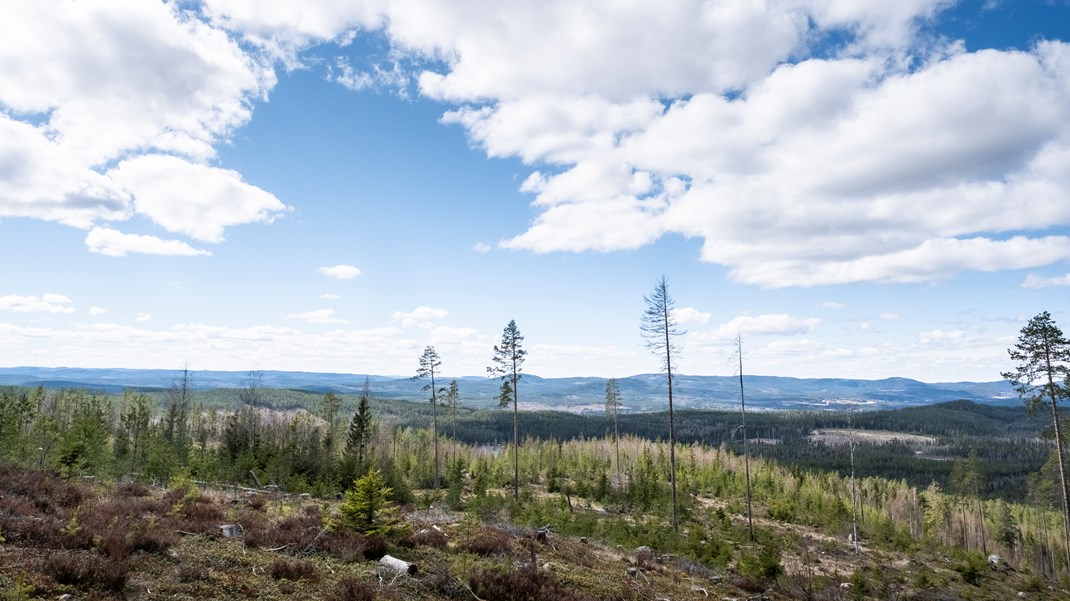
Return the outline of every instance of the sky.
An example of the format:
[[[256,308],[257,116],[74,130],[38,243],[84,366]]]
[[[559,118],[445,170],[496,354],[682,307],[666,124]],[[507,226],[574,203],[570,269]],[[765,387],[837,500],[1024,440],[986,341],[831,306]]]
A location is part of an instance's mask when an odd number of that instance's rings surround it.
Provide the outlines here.
[[[909,378],[932,382],[998,380],[1012,365],[1006,353],[1029,318],[1044,310],[1070,329],[1070,0],[676,0],[661,2],[609,0],[174,0],[53,0],[0,3],[0,366],[255,369],[390,375],[414,375],[424,346],[434,345],[449,376],[484,375],[505,324],[515,318],[528,352],[524,372],[546,377],[635,375],[660,369],[639,333],[645,298],[664,275],[681,331],[678,371],[694,375],[735,375],[735,338],[742,338],[744,373],[798,377]]]

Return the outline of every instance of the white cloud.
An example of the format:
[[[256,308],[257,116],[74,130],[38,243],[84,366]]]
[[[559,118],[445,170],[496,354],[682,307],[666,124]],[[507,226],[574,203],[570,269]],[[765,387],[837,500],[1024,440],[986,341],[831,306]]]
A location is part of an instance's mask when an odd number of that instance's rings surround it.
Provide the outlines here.
[[[95,306],[92,306],[88,311],[89,315],[93,316],[97,316],[105,314],[108,312],[107,309]]]
[[[492,248],[490,245],[482,242],[478,242],[472,246],[472,250],[478,253],[485,253],[489,252]]]
[[[690,324],[703,324],[708,323],[711,317],[711,313],[706,312],[702,312],[692,307],[685,307],[673,310],[673,315],[679,324],[683,325]]]
[[[965,340],[967,333],[960,329],[951,330],[935,329],[934,330],[923,332],[918,335],[918,340],[921,344],[944,343],[953,343]]]
[[[836,310],[845,308],[847,306],[844,303],[835,301],[823,301],[819,306],[824,309]]]
[[[391,319],[396,322],[400,323],[402,327],[410,327],[414,326],[422,328],[429,328],[433,326],[434,322],[445,318],[448,314],[448,310],[425,306],[421,306],[409,312],[396,311],[392,314]]]
[[[346,323],[345,320],[335,317],[335,309],[322,309],[284,315],[284,319],[294,319],[304,321],[311,324],[331,324]]]
[[[20,3],[6,7],[0,26],[0,103],[5,109],[0,117],[0,215],[39,218],[87,229],[104,222],[126,220],[138,210],[168,229],[208,240],[221,240],[221,226],[265,219],[249,218],[249,191],[209,198],[216,205],[208,207],[200,194],[218,191],[221,171],[203,165],[217,155],[214,147],[250,118],[253,99],[262,98],[275,82],[274,70],[245,53],[224,30],[210,26],[175,4],[132,0],[88,0],[58,7],[49,3]],[[172,191],[145,179],[169,174],[165,167],[179,168],[185,184]],[[204,215],[203,225],[176,217],[191,212]],[[191,190],[194,196],[178,196],[177,190]],[[120,169],[101,171],[121,160]],[[243,192],[232,185],[229,192]]]
[[[325,300],[339,300],[343,298],[341,295],[332,293],[325,293],[318,296],[318,298]]]
[[[457,124],[491,157],[515,157],[538,166],[522,185],[539,213],[529,229],[503,242],[501,246],[538,252],[634,249],[670,233],[705,239],[702,259],[727,266],[735,280],[768,287],[817,285],[867,281],[912,282],[940,280],[962,270],[998,270],[1037,266],[1068,258],[1054,237],[1005,239],[1006,233],[1070,224],[1070,180],[1058,166],[1070,158],[1069,46],[1045,41],[1029,51],[965,51],[960,43],[937,44],[914,37],[918,27],[948,5],[944,0],[881,3],[797,1],[759,4],[683,2],[672,6],[545,2],[519,11],[512,5],[386,4],[381,11],[383,31],[399,51],[442,60],[443,67],[420,74],[422,94],[463,104],[444,115],[443,122]],[[846,38],[841,54],[809,58],[810,43],[832,35]]]
[[[200,241],[217,243],[224,240],[224,227],[250,223],[270,223],[289,209],[270,193],[244,182],[238,172],[191,163],[173,156],[147,155],[124,161],[107,173],[133,195],[135,212],[144,215],[170,232],[181,233]]]
[[[153,315],[151,313],[143,312],[138,312],[135,317],[135,321],[139,323],[143,323],[151,321],[153,319]]]
[[[76,310],[71,305],[71,299],[63,295],[52,293],[46,293],[41,296],[28,295],[24,296],[11,294],[11,295],[0,296],[0,310],[6,310],[23,313],[49,313],[53,314],[64,313],[72,313]]]
[[[1060,286],[1070,286],[1070,274],[1062,276],[1046,277],[1033,273],[1029,273],[1021,285],[1024,288],[1036,289]]]
[[[361,272],[360,269],[354,266],[345,264],[341,264],[333,266],[326,266],[316,269],[317,273],[336,279],[343,280],[353,279],[359,276]]]
[[[900,319],[900,315],[898,313],[890,312],[883,312],[879,314],[878,318],[883,321],[896,321]]]
[[[711,335],[715,339],[725,340],[734,338],[737,334],[756,335],[793,335],[813,332],[821,321],[816,318],[798,318],[785,314],[765,314],[756,316],[742,315],[720,325],[712,331]]]
[[[166,240],[149,235],[126,234],[110,228],[102,227],[95,227],[87,233],[85,240],[86,245],[91,252],[112,256],[125,256],[129,254],[145,254],[175,256],[210,256],[211,252],[201,249],[197,249],[182,241],[176,240]]]

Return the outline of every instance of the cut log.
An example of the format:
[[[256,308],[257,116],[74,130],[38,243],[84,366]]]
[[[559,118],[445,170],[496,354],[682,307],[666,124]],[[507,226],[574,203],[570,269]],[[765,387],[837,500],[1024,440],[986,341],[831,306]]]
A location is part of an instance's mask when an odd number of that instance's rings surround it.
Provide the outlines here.
[[[389,555],[385,555],[378,561],[383,565],[391,568],[400,573],[406,573],[410,575],[416,575],[418,571],[417,565],[394,557]]]

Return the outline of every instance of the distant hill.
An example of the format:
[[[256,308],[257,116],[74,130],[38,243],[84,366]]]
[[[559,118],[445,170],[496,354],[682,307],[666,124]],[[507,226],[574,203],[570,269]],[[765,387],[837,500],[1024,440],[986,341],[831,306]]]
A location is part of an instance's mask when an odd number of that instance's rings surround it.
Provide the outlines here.
[[[959,400],[967,400],[990,405],[1018,405],[1020,400],[1006,381],[982,382],[926,383],[906,378],[867,380],[829,378],[811,379],[746,375],[744,379],[748,407],[758,410],[794,410],[890,409]],[[128,389],[150,390],[170,387],[179,375],[177,370],[12,367],[0,369],[0,385],[43,386],[50,388],[84,388],[118,392]],[[270,388],[350,394],[359,393],[367,376],[376,397],[414,400],[425,398],[421,382],[395,376],[279,371],[263,371],[260,385]],[[521,384],[521,403],[529,409],[554,409],[578,412],[602,412],[606,379],[593,377],[547,378],[525,374]],[[739,382],[736,376],[697,376],[679,375],[674,390],[674,399],[680,409],[720,408],[733,409],[739,404]],[[642,374],[618,379],[625,408],[629,413],[664,409],[666,386],[663,374]],[[458,377],[463,405],[485,406],[497,404],[499,380],[479,377]],[[247,381],[247,372],[227,371],[192,371],[192,386],[198,389],[237,388]],[[451,378],[442,378],[443,385]]]

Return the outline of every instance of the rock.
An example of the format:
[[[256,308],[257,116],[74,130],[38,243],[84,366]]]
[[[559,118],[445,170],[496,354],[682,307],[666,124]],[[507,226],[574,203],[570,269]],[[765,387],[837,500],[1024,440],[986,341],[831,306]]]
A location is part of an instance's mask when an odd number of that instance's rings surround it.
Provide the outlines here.
[[[580,537],[580,542],[583,544],[587,544],[588,542],[588,538],[586,537]]]
[[[991,564],[995,565],[999,565],[1002,561],[1001,557],[997,554],[992,554],[988,556],[987,561]]]
[[[1020,598],[1025,598],[1027,597],[1027,593],[1023,591],[1019,591],[1016,595]]]
[[[222,535],[227,538],[231,538],[236,536],[237,532],[237,526],[230,524],[217,526],[221,531]]]

